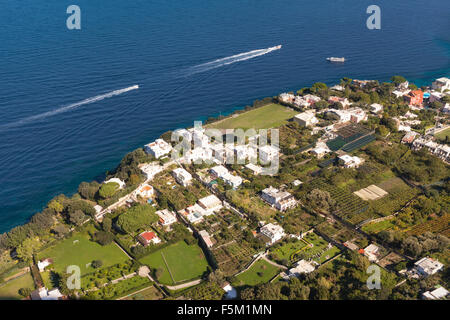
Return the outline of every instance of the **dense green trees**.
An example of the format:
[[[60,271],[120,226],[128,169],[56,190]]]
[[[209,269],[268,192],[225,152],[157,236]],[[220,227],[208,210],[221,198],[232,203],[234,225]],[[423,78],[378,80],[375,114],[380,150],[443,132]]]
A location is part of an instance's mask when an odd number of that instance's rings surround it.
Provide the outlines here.
[[[114,238],[113,234],[111,232],[99,231],[97,232],[96,232],[93,238],[94,241],[98,242],[101,246],[107,245],[113,242]]]
[[[78,209],[77,210],[69,212],[69,221],[70,223],[75,225],[78,226],[82,225],[86,218],[86,216],[83,211],[82,211]]]
[[[38,238],[34,237],[35,238],[28,238],[23,241],[16,249],[17,257],[23,261],[28,262],[32,261],[33,254],[37,252],[42,245]]]
[[[331,198],[329,192],[318,189],[314,189],[309,193],[307,194],[306,198],[308,202],[308,205],[311,205],[311,207],[317,210],[329,212],[329,211],[333,210],[336,204],[335,200]]]
[[[144,228],[149,226],[155,222],[159,219],[155,212],[156,211],[154,207],[150,205],[146,204],[136,204],[128,209],[124,214],[120,215],[117,221],[117,226],[126,233],[130,233],[134,232],[140,228]]]
[[[111,198],[119,189],[119,184],[114,182],[108,182],[110,183],[103,184],[98,191],[99,196],[105,199]]]
[[[96,195],[100,187],[100,186],[99,182],[94,181],[89,183],[87,182],[83,182],[79,185],[78,189],[78,193],[84,198],[90,200],[95,200]]]

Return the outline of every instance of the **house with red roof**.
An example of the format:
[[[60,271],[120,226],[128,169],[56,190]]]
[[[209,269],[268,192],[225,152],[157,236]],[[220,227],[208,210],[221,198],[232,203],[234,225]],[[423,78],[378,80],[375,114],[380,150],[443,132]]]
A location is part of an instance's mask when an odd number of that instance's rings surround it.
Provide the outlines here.
[[[410,91],[407,95],[404,96],[406,102],[411,106],[422,107],[423,105],[423,98],[424,94],[422,90],[412,90],[414,91]]]
[[[160,238],[157,236],[155,232],[150,231],[146,231],[139,234],[138,239],[141,244],[145,246],[146,246],[152,243],[155,244],[157,244],[161,242]]]

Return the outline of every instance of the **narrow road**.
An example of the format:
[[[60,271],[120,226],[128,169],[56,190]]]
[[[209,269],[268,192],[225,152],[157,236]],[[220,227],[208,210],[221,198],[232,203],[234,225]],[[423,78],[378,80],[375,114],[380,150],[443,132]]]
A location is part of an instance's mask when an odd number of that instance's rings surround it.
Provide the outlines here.
[[[186,283],[182,284],[173,286],[166,285],[167,288],[171,290],[178,290],[189,287],[200,284],[203,281],[200,279],[199,279]]]

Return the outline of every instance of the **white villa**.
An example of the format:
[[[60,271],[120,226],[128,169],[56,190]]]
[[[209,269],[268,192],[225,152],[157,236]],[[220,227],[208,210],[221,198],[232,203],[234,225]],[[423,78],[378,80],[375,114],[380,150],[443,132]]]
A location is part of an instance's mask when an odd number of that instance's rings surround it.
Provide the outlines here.
[[[446,77],[442,77],[437,79],[432,83],[432,89],[435,90],[442,92],[446,90],[450,90],[450,79]]]
[[[31,293],[31,300],[60,300],[64,297],[61,293],[58,288],[52,289],[53,290],[48,290],[48,289],[44,287],[39,289],[35,290]]]
[[[208,196],[198,200],[198,205],[206,211],[206,212],[211,214],[218,211],[223,208],[222,201],[214,195],[210,195]]]
[[[379,112],[383,111],[383,105],[375,103],[374,103],[370,105],[370,112],[374,114],[378,114]]]
[[[269,163],[273,160],[279,156],[279,150],[278,148],[271,145],[265,145],[259,148],[259,156],[261,161],[265,164]]]
[[[229,185],[234,189],[238,188],[242,183],[243,181],[241,177],[233,175],[228,171],[228,169],[221,165],[213,167],[213,168],[209,169],[212,174],[212,175],[223,180],[223,181]]]
[[[159,223],[163,226],[168,226],[176,222],[177,220],[175,213],[167,209],[163,209],[155,212],[159,217]]]
[[[351,156],[347,154],[345,154],[338,157],[339,161],[338,159],[339,164],[340,164],[346,168],[358,168],[363,162],[364,164],[364,159],[362,159],[356,156]]]
[[[153,155],[157,159],[161,157],[170,153],[172,149],[171,145],[162,139],[156,139],[155,141],[148,144],[144,146],[144,150],[149,154]]]
[[[319,121],[315,116],[314,112],[304,112],[294,116],[294,121],[300,125],[301,126],[307,127],[308,126],[312,126],[318,123]]]
[[[183,168],[177,168],[173,170],[172,173],[176,181],[183,186],[186,187],[191,183],[192,179],[192,175],[187,171]]]
[[[261,198],[269,204],[279,210],[284,211],[295,206],[297,203],[293,195],[286,191],[281,191],[271,186],[261,191]]]
[[[154,194],[154,188],[150,185],[146,183],[145,183],[137,189],[136,190],[135,192],[136,196],[138,195],[143,198],[151,198]]]
[[[425,277],[432,275],[443,269],[444,265],[438,261],[428,257],[424,257],[415,263],[414,266],[415,270],[421,275]]]
[[[283,238],[285,235],[284,229],[280,226],[275,224],[269,223],[260,228],[260,232],[270,240],[267,244],[270,245]]]

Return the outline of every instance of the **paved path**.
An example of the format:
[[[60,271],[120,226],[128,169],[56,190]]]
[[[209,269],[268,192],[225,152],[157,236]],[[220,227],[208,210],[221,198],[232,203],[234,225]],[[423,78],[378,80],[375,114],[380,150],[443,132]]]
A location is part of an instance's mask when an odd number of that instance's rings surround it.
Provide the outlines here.
[[[26,267],[22,269],[17,273],[11,276],[4,279],[4,283],[5,282],[12,280],[21,276],[25,274],[26,273],[30,272],[30,268],[28,267]]]
[[[166,285],[167,288],[171,290],[178,290],[189,287],[200,284],[203,281],[200,279],[199,279],[186,283],[182,284],[173,286]]]
[[[277,262],[272,261],[269,259],[268,259],[266,255],[263,255],[262,258],[264,260],[270,264],[279,268],[284,269],[282,270],[287,270],[288,268],[286,266],[275,263]]]

